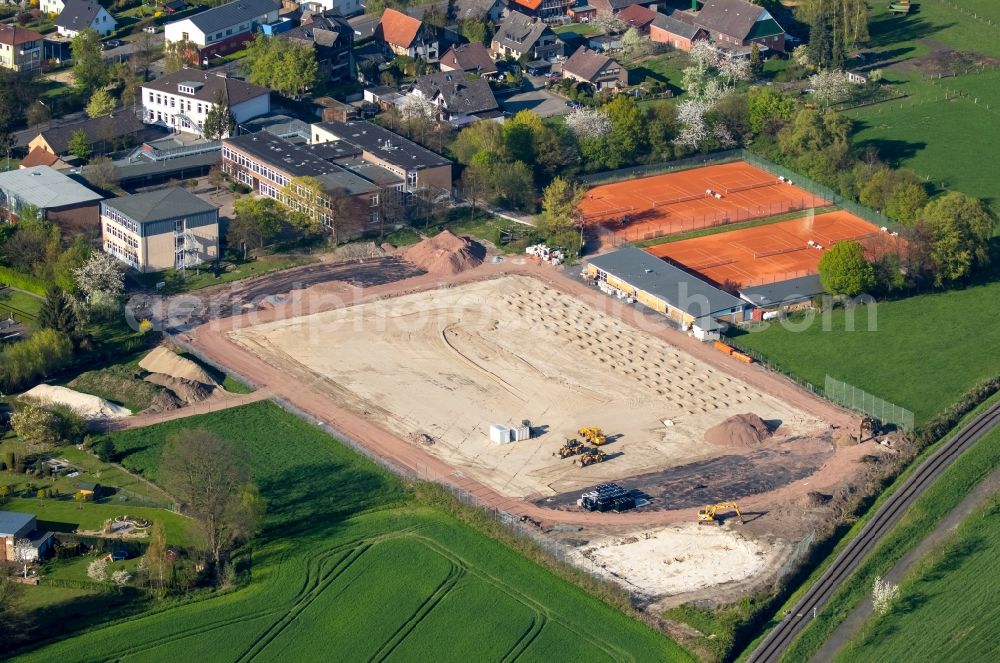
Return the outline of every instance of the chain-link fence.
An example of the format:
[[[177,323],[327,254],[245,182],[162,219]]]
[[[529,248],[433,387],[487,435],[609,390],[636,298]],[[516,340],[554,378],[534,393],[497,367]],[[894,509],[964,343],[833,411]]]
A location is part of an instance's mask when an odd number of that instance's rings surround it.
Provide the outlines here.
[[[830,400],[843,406],[866,414],[879,419],[881,422],[893,424],[908,431],[914,431],[914,416],[913,412],[878,397],[861,389],[827,375],[825,379],[824,395]]]
[[[816,537],[816,531],[812,530],[807,536],[794,546],[788,557],[779,569],[774,579],[775,588],[780,587],[785,578],[797,568],[815,541]]]
[[[581,176],[580,180],[585,186],[589,187],[646,177],[668,172],[690,169],[704,166],[741,160],[743,151],[741,148],[669,161],[602,172]]]

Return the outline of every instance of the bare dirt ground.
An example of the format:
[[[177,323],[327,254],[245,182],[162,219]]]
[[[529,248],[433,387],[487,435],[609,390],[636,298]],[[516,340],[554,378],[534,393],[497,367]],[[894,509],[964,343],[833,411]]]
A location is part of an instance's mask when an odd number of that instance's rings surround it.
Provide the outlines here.
[[[720,449],[701,440],[705,430],[734,414],[748,410],[779,424],[780,431],[805,435],[829,430],[826,423],[693,359],[689,355],[618,320],[609,320],[573,297],[526,276],[508,276],[259,325],[231,332],[230,338],[271,365],[278,366],[405,439],[417,434],[429,436],[428,452],[508,497],[550,496],[604,481],[621,480],[692,460],[718,456]],[[553,454],[581,426],[600,425],[615,441],[605,447],[612,456],[607,462],[583,469]],[[490,423],[510,424],[528,418],[541,434],[530,440],[501,446],[489,440]]]
[[[446,279],[412,270],[392,257],[362,264],[291,270],[279,279],[207,293],[201,301],[184,300],[190,314],[174,314],[176,340],[325,424],[336,435],[362,446],[404,472],[461,489],[486,506],[527,518],[552,537],[570,531],[568,545],[578,548],[604,537],[634,537],[665,526],[692,523],[695,509],[685,505],[724,495],[752,515],[738,533],[777,558],[830,514],[826,509],[802,506],[810,491],[833,491],[859,475],[862,455],[878,453],[870,444],[835,449],[825,441],[831,429],[857,426],[854,417],[758,366],[742,364],[666,325],[657,315],[614,300],[552,268],[520,259],[482,266]],[[496,314],[464,319],[451,336],[443,332],[456,317],[442,314],[436,337],[421,326],[391,342],[366,330],[361,304],[405,321],[415,319],[402,311],[463,300],[464,284],[483,289],[478,299],[496,299],[491,310],[513,313],[511,320],[536,320],[529,336],[509,326],[504,340],[500,326],[515,324]],[[709,385],[727,397],[751,397],[726,412],[756,411],[758,403],[782,412],[759,414],[783,420],[773,437],[754,450],[708,449],[692,422],[716,417],[701,389]],[[514,485],[524,493],[545,485],[546,498],[577,493],[561,486],[591,485],[608,477],[626,473],[647,482],[662,497],[656,508],[621,513],[593,513],[511,495]],[[559,447],[561,435],[582,425],[599,425],[623,436],[605,448],[623,455],[599,465],[571,470],[567,459],[550,466],[551,447]],[[662,582],[625,568],[657,598],[665,591],[688,597],[761,581],[777,567],[770,557],[763,570],[746,558],[751,577],[742,581],[714,574],[714,590],[707,590],[702,572],[673,576],[667,567]],[[548,431],[544,438],[497,448],[484,437],[481,426],[523,418]],[[300,347],[296,341],[268,340],[261,330],[288,328],[288,321],[326,312],[323,325],[310,325],[318,340]],[[621,333],[617,359],[591,354],[576,332],[580,310],[590,322],[587,332]],[[347,375],[344,384],[300,367],[293,355],[304,352],[336,373],[347,374],[334,357],[377,377],[377,387],[363,384],[364,375]],[[239,338],[279,344],[290,361],[266,362],[229,336],[234,330]],[[651,359],[666,362],[659,372],[671,376],[687,367],[706,381],[682,379],[669,384],[644,381]],[[566,319],[539,313],[522,297],[526,289],[543,294]],[[691,415],[682,402],[671,405],[670,395],[685,387],[703,401]],[[386,378],[400,364],[393,352],[416,360],[399,381]],[[719,570],[730,551],[720,550],[696,564]],[[434,445],[416,443],[411,434],[439,428]],[[623,360],[633,342],[648,346],[631,365]],[[585,398],[595,407],[586,410],[557,400],[562,397]],[[687,436],[666,430],[661,417],[675,416],[674,430],[688,425]],[[412,382],[417,367],[428,381],[417,385]],[[528,284],[497,293],[497,284]],[[402,402],[411,403],[412,410],[392,411]],[[421,422],[403,436],[408,420]],[[501,400],[495,405],[484,401],[492,394]],[[664,529],[665,542],[676,538]],[[503,480],[488,475],[507,472]],[[373,402],[381,411],[364,407]]]

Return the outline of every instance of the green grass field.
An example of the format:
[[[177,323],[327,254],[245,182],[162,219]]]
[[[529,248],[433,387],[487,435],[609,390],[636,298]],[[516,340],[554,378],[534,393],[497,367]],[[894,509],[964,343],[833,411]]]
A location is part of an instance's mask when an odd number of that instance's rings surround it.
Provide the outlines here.
[[[989,310],[1000,298],[1000,282],[956,291],[923,295],[898,301],[880,302],[874,310],[875,331],[869,331],[869,307],[859,307],[854,314],[854,331],[848,331],[849,316],[842,309],[832,312],[827,326],[821,314],[807,327],[801,330],[788,328],[800,324],[793,318],[787,327],[775,323],[764,330],[735,337],[736,343],[763,355],[781,369],[822,388],[827,374],[913,411],[919,424],[946,408],[964,392],[983,379],[1000,374],[1000,354],[993,350],[1000,346],[1000,327],[990,324],[976,325],[974,333],[970,325],[970,312]]]
[[[388,659],[454,661],[487,660],[588,660],[680,661],[693,659],[673,642],[437,510],[417,504],[399,480],[340,445],[322,432],[266,402],[111,436],[126,465],[155,478],[158,449],[170,433],[185,427],[209,429],[246,447],[253,459],[254,475],[269,506],[264,528],[253,552],[252,583],[242,589],[93,630],[25,654],[18,660],[77,661],[106,660],[150,661],[173,660],[181,653],[190,660],[248,660],[275,661]]]
[[[0,318],[5,319],[12,314],[15,319],[33,325],[44,302],[42,298],[22,290],[4,287],[0,284]]]
[[[906,663],[917,650],[924,659],[936,661],[993,661],[999,647],[997,636],[1000,631],[1000,607],[995,600],[995,586],[992,580],[1000,576],[1000,557],[990,553],[1000,547],[1000,503],[995,499],[989,507],[969,517],[942,549],[928,556],[917,569],[915,576],[902,583],[900,599],[886,616],[874,619],[865,629],[859,640],[840,652],[835,660],[845,663],[864,660]]]

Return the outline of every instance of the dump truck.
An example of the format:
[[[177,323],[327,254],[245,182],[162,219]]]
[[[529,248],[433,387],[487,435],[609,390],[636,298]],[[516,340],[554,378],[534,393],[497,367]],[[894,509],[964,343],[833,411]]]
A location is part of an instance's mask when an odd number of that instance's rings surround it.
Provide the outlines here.
[[[578,454],[582,453],[584,448],[582,444],[576,439],[567,439],[564,445],[556,452],[553,455],[564,459]]]
[[[720,512],[726,510],[734,510],[742,523],[742,514],[736,502],[722,502],[715,504],[706,506],[698,512],[698,524],[722,524],[722,520],[719,516]]]
[[[603,462],[607,457],[605,453],[596,447],[585,447],[578,458],[573,461],[582,467],[586,467],[592,464]]]
[[[585,427],[578,430],[578,434],[584,439],[584,441],[595,446],[600,446],[606,443],[607,440],[600,427]]]

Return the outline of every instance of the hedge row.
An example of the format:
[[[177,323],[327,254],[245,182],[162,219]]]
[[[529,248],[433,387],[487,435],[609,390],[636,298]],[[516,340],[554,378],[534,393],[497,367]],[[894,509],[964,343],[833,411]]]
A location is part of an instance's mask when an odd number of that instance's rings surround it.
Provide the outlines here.
[[[985,380],[968,391],[957,401],[944,411],[920,427],[915,436],[918,443],[924,446],[942,438],[957,425],[962,418],[994,394],[1000,391],[1000,376]]]

